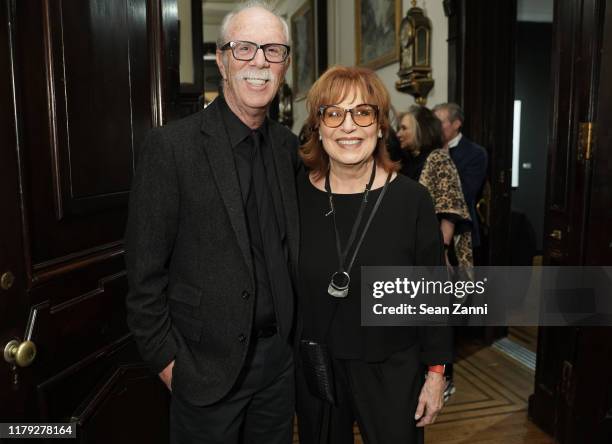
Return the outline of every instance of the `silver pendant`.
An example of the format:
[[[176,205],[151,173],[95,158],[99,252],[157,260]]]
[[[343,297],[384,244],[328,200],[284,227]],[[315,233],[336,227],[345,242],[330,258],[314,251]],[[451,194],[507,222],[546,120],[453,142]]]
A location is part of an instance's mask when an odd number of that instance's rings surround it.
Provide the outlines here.
[[[350,281],[350,277],[348,273],[344,271],[335,272],[332,276],[331,281],[328,287],[328,292],[331,296],[339,298],[343,298],[347,297],[349,288]]]

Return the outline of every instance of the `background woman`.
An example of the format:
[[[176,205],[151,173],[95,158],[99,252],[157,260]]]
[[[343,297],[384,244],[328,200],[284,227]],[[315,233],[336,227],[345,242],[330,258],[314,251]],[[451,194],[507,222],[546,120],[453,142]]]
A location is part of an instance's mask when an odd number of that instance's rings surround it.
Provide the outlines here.
[[[360,296],[360,266],[442,265],[443,261],[439,227],[431,200],[425,188],[397,173],[399,165],[390,160],[385,144],[389,127],[389,96],[382,82],[370,69],[336,66],[326,71],[312,87],[307,97],[309,138],[299,151],[308,170],[298,178],[298,193],[301,217],[300,278],[299,285],[300,337],[328,344],[333,362],[337,401],[331,408],[327,441],[336,444],[353,443],[353,422],[357,421],[365,443],[422,443],[422,426],[432,423],[441,408],[444,385],[442,365],[452,360],[452,334],[450,328],[361,327]],[[300,442],[306,444],[321,442],[320,436],[323,402],[309,392],[298,362],[297,383],[297,405]],[[347,250],[346,258],[350,258],[357,242],[346,248],[351,238],[358,239],[381,193],[383,197],[351,267],[342,259],[342,250]],[[328,290],[332,276],[344,269],[350,278],[347,297],[333,297]],[[423,378],[425,366],[429,368],[424,385]]]
[[[462,192],[460,179],[456,168],[448,152],[443,147],[441,123],[432,111],[422,106],[412,106],[407,113],[403,114],[400,120],[400,126],[397,134],[400,141],[401,148],[411,154],[403,159],[401,172],[425,186],[431,195],[440,224],[447,256],[452,264],[467,267],[473,267],[471,236],[471,221],[466,203]]]

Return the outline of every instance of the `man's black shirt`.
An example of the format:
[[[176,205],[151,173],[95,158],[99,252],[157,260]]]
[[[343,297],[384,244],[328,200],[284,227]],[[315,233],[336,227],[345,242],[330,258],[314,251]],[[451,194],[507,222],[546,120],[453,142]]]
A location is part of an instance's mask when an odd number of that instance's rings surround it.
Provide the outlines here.
[[[273,300],[279,297],[293,297],[287,262],[287,250],[285,238],[281,197],[275,170],[268,130],[267,118],[257,130],[252,130],[241,121],[231,110],[223,98],[219,96],[220,107],[234,157],[239,180],[250,238],[256,285],[256,301],[254,325],[255,330],[277,323]],[[256,153],[254,137],[259,137],[259,154]],[[258,175],[255,171],[256,166],[266,173]],[[259,166],[254,164],[260,162]],[[254,133],[259,132],[259,136]]]

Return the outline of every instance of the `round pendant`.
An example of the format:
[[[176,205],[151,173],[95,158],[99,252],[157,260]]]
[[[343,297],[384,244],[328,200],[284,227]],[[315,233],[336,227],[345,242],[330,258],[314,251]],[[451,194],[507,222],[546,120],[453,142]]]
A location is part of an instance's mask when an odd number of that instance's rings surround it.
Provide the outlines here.
[[[333,274],[330,283],[328,287],[328,292],[331,296],[339,298],[343,298],[347,297],[349,288],[350,281],[350,277],[348,273],[344,271],[338,271]]]

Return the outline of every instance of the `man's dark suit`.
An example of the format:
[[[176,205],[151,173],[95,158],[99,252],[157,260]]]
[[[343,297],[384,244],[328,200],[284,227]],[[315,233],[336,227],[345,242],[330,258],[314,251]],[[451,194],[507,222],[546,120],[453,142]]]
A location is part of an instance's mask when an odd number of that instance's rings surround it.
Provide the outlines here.
[[[217,101],[204,110],[180,121],[152,131],[139,155],[132,190],[126,239],[128,275],[130,290],[127,300],[128,322],[143,357],[155,372],[160,372],[174,359],[172,386],[173,392],[194,405],[209,405],[221,399],[233,387],[244,364],[251,337],[255,287],[252,258],[240,187],[232,153]],[[269,121],[270,142],[281,193],[281,207],[276,214],[284,214],[291,272],[294,277],[298,254],[299,222],[294,177],[297,166],[297,137],[277,122]],[[280,335],[286,340],[290,334],[295,301],[288,296],[274,299]]]
[[[476,212],[476,200],[486,177],[487,169],[487,152],[483,147],[462,136],[457,146],[449,149],[450,155],[456,166],[459,174],[463,192],[473,223],[472,227],[472,239],[473,247],[480,246],[479,222]]]

